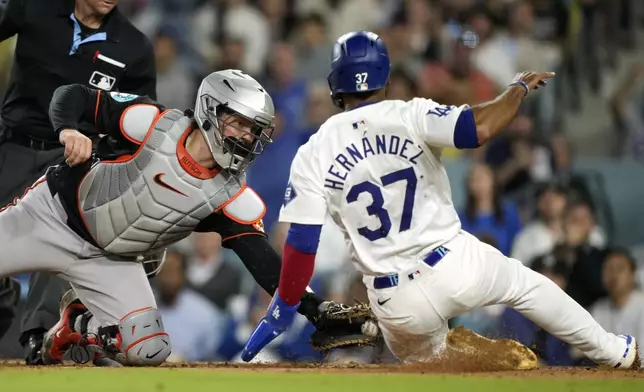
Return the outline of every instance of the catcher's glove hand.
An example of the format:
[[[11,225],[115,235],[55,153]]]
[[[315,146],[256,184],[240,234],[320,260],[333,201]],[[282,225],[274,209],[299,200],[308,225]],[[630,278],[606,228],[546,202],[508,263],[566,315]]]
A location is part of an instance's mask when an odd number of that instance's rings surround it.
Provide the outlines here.
[[[376,318],[368,304],[358,303],[352,306],[327,301],[320,304],[320,313],[315,323],[317,330],[311,337],[311,343],[314,349],[320,351],[328,351],[335,348],[344,347],[357,347],[374,346],[383,341],[382,335],[378,326]]]

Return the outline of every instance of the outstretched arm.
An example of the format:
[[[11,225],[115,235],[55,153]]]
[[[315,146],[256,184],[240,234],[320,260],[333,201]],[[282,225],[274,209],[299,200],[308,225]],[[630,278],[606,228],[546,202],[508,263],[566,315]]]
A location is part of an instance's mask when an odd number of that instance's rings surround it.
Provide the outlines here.
[[[553,72],[538,73],[530,72],[522,72],[516,76],[514,80],[506,90],[492,101],[486,102],[472,107],[471,109],[476,129],[476,133],[479,145],[481,145],[498,135],[510,122],[515,117],[520,106],[523,100],[528,93],[546,84],[546,80],[555,76]]]
[[[515,116],[523,100],[528,93],[546,84],[545,80],[554,76],[553,72],[543,73],[525,72],[518,74],[506,90],[493,100],[471,107],[464,105],[459,107],[442,105],[428,99],[416,98],[409,103],[412,108],[410,121],[415,122],[417,126],[413,131],[417,132],[417,136],[429,145],[442,148],[453,147],[460,149],[471,149],[479,147],[500,133]]]

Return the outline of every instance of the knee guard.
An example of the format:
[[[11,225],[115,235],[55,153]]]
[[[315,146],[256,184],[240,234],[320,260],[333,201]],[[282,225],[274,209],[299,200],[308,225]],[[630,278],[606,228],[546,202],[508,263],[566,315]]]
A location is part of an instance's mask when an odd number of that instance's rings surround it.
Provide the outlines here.
[[[156,366],[162,364],[171,353],[171,342],[169,336],[164,330],[161,315],[157,309],[149,307],[132,312],[121,319],[118,327],[121,340],[120,345],[121,351],[125,358],[126,364],[132,366]]]

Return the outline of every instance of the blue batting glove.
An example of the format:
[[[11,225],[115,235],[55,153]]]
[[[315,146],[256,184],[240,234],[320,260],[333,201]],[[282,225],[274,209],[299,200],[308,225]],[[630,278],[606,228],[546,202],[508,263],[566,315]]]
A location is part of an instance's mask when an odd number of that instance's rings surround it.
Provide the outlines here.
[[[260,321],[251,334],[242,352],[241,357],[243,361],[248,362],[252,360],[263,348],[280,335],[291,325],[294,319],[299,303],[294,306],[287,305],[279,296],[278,292],[276,292],[268,308],[267,313]]]

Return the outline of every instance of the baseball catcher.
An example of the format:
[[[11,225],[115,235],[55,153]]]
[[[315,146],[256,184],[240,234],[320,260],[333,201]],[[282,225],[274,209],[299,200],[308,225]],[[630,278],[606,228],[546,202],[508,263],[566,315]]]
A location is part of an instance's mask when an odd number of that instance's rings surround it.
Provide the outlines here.
[[[50,118],[65,150],[65,162],[51,168],[22,197],[0,211],[0,240],[4,245],[0,265],[0,277],[22,272],[49,271],[69,281],[73,288],[64,295],[60,304],[60,320],[45,336],[40,355],[45,364],[58,363],[69,349],[74,361],[131,365],[160,365],[171,354],[171,338],[166,333],[141,259],[149,259],[193,232],[214,231],[223,237],[223,245],[236,253],[261,287],[273,296],[279,281],[281,261],[267,241],[261,220],[265,212],[264,204],[257,194],[245,184],[245,170],[271,141],[274,117],[273,101],[257,81],[240,71],[227,70],[209,74],[198,89],[194,112],[166,108],[147,97],[89,89],[82,85],[67,85],[56,89],[50,105]],[[314,347],[324,350],[346,345],[374,344],[380,338],[369,309],[359,305],[354,307],[323,301],[310,290],[303,297],[299,309],[319,330],[312,338]],[[89,136],[78,131],[80,122],[91,122],[100,138],[94,149]]]

